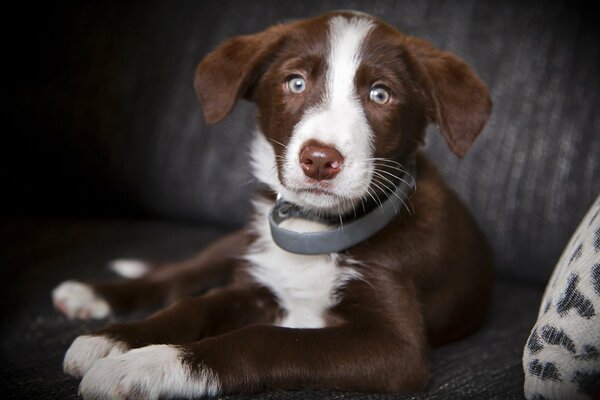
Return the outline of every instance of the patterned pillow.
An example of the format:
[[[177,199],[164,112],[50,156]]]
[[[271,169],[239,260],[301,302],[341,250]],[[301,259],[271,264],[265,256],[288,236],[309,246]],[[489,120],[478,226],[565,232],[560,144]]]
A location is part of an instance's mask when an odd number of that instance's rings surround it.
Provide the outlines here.
[[[562,254],[546,288],[542,301],[537,321],[531,332],[523,353],[523,366],[525,373],[525,397],[530,400],[557,399],[588,399],[600,397],[600,195],[579,226]]]

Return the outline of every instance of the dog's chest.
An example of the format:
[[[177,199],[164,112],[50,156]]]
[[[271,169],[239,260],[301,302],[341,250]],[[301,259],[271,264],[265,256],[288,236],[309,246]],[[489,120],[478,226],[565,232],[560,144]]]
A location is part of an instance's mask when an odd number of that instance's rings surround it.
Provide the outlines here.
[[[269,208],[261,204],[256,208],[259,214],[254,225],[258,238],[244,258],[250,262],[249,272],[261,284],[273,291],[285,313],[282,320],[278,321],[278,325],[295,328],[320,328],[325,326],[325,317],[327,310],[334,306],[339,300],[338,290],[350,279],[358,277],[358,273],[352,268],[338,265],[340,258],[337,254],[312,256],[300,255],[287,252],[276,245],[272,240],[266,216]],[[319,230],[323,227],[313,222],[301,220],[289,220],[282,224],[283,228],[304,232]]]

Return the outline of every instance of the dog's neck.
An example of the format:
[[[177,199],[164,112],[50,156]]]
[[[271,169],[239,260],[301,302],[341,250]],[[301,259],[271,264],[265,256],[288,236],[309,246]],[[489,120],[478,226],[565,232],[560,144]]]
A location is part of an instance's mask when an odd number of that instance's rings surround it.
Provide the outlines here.
[[[382,229],[400,214],[400,210],[404,207],[409,196],[416,187],[416,162],[412,160],[396,185],[394,191],[386,194],[387,199],[381,202],[375,202],[371,208],[362,210],[362,213],[352,212],[343,216],[328,216],[304,209],[295,204],[287,201],[279,195],[268,215],[272,238],[277,245],[288,252],[306,255],[328,254],[340,252],[366,240]],[[301,219],[319,223],[324,225],[326,229],[316,232],[298,232],[283,228],[281,224],[288,219]]]

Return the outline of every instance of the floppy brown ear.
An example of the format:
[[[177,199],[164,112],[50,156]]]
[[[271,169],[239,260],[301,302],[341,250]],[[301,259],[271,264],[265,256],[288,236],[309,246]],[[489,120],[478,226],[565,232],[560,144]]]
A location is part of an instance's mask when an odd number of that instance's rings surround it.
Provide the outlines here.
[[[245,97],[250,89],[259,77],[264,64],[277,47],[287,29],[285,25],[278,25],[267,30],[256,34],[235,37],[225,42],[210,53],[200,62],[195,71],[194,86],[202,107],[205,119],[208,124],[218,123],[230,113],[236,101],[240,98]]]
[[[416,38],[407,38],[407,45],[416,59],[419,66],[421,78],[427,100],[427,115],[430,120],[437,123],[451,150],[459,157],[463,157],[482,130],[491,112],[492,104],[489,92],[486,86],[464,61],[449,53],[438,50],[427,42]]]

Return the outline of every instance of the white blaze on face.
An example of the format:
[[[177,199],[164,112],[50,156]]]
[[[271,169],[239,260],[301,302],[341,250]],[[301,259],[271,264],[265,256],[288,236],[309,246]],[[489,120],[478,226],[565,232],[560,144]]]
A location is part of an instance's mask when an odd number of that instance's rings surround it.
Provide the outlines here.
[[[282,179],[289,190],[281,190],[284,197],[307,207],[336,212],[351,208],[350,200],[357,200],[366,195],[372,175],[371,163],[366,160],[371,156],[372,132],[355,89],[355,75],[360,63],[360,51],[362,45],[373,26],[373,22],[368,18],[357,16],[349,18],[335,15],[329,22],[330,53],[328,57],[327,82],[325,97],[321,103],[308,110],[294,129],[286,152]],[[341,172],[333,179],[329,181],[329,190],[337,195],[335,196],[293,191],[309,187],[299,162],[299,154],[304,144],[312,140],[334,147],[345,157]],[[346,201],[339,201],[339,196]]]
[[[350,199],[357,200],[366,195],[372,172],[372,164],[366,161],[371,155],[371,132],[354,86],[355,75],[360,62],[360,49],[373,24],[367,17],[333,17],[329,22],[330,53],[328,58],[327,85],[322,102],[306,112],[292,132],[285,154],[283,173],[284,186],[279,180],[274,149],[264,135],[258,132],[253,144],[252,155],[255,176],[283,195],[284,199],[306,207],[323,211],[339,212],[348,210],[351,205]],[[277,325],[295,328],[322,328],[327,326],[326,314],[338,301],[337,294],[339,289],[352,279],[360,279],[360,275],[355,269],[341,266],[337,255],[320,255],[310,256],[288,253],[273,243],[267,219],[271,204],[257,202],[255,206],[257,213],[254,229],[259,237],[244,258],[251,264],[250,273],[259,282],[273,291],[285,313]],[[302,146],[311,139],[334,147],[346,158],[338,175],[330,181],[327,189],[346,199],[342,201],[333,196],[312,194],[296,190],[310,187],[300,165],[299,156]],[[291,219],[282,224],[287,229],[302,232],[319,231],[327,228],[323,225],[309,221]]]

